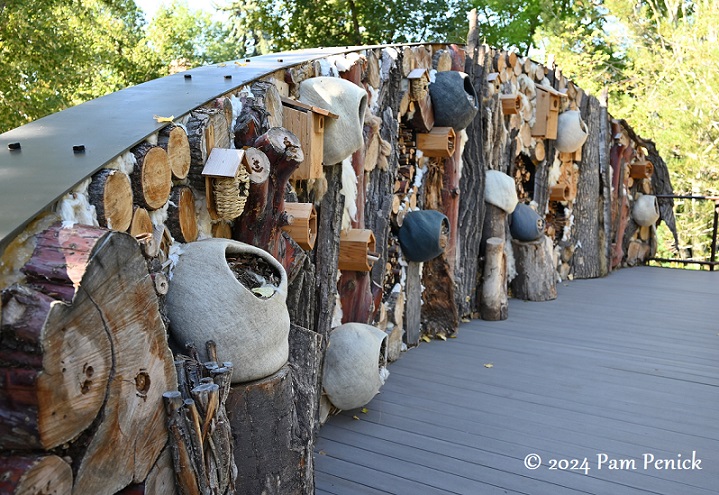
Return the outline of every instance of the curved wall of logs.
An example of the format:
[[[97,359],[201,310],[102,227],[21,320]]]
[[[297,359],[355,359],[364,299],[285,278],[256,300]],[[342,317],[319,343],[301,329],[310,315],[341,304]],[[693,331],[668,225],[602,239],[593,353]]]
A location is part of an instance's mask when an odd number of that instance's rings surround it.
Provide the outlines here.
[[[403,347],[452,336],[464,318],[507,319],[507,296],[544,300],[556,297],[555,279],[602,277],[615,267],[640,263],[656,251],[656,227],[635,225],[629,213],[639,194],[655,194],[651,173],[667,167],[625,123],[612,121],[605,106],[564,77],[559,69],[487,47],[434,44],[324,49],[264,56],[192,70],[125,90],[0,135],[1,222],[0,467],[13,474],[0,482],[6,493],[23,493],[52,479],[54,493],[173,493],[177,483],[185,493],[252,493],[284,487],[285,493],[313,493],[312,452],[317,421],[335,409],[321,391],[322,359],[333,328],[350,321],[371,324],[387,333],[386,358],[398,360]],[[173,323],[165,303],[174,268],[185,244],[212,237],[233,238],[272,253],[288,273],[287,306],[291,320],[288,363],[275,373],[255,382],[231,384],[232,356],[206,342],[167,342]],[[320,76],[341,78],[367,93],[360,148],[336,163],[323,162],[324,129],[339,117],[329,109],[298,101],[302,82]],[[474,89],[478,113],[465,130],[436,126],[430,88],[437,72],[463,71]],[[510,239],[507,210],[485,202],[485,174],[490,169],[508,175],[520,202],[531,204],[547,221],[543,237],[527,243]],[[405,260],[397,237],[408,211],[439,210],[450,228],[441,231],[443,253],[422,263]],[[577,109],[589,133],[583,146],[570,153],[555,150],[559,114]],[[190,467],[175,473],[172,462]]]

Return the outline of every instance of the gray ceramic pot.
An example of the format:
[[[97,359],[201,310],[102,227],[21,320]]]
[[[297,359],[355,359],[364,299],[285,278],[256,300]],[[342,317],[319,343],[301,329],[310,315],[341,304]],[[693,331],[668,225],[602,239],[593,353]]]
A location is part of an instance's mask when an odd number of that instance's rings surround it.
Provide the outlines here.
[[[434,114],[436,127],[453,127],[457,132],[465,129],[472,121],[478,111],[478,99],[475,91],[467,74],[456,71],[445,71],[436,73],[435,81],[430,84],[429,88]]]
[[[533,208],[523,203],[518,203],[510,217],[510,231],[513,238],[519,241],[526,242],[537,240],[541,237],[544,231],[545,222]]]
[[[399,239],[403,254],[408,261],[422,262],[430,260],[440,255],[444,251],[449,233],[449,222],[447,217],[439,211],[433,210],[410,211],[405,217],[402,226],[399,231]]]

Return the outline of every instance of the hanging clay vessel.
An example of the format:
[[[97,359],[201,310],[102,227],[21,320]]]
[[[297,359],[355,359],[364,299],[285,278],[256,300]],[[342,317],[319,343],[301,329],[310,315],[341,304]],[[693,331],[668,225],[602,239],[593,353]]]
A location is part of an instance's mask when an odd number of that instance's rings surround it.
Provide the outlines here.
[[[544,232],[545,222],[533,208],[523,203],[518,203],[510,218],[510,232],[513,239],[524,242],[528,242],[536,240],[540,238]]]
[[[455,71],[446,71],[435,74],[435,81],[430,84],[429,88],[435,119],[435,127],[452,127],[458,132],[467,127],[471,122],[478,111],[478,99],[471,81],[466,73]]]
[[[403,223],[399,231],[399,242],[405,258],[410,261],[421,262],[428,261],[442,254],[448,241],[449,233],[449,220],[444,214],[435,210],[410,211],[404,218]]]
[[[367,101],[367,95],[366,90],[344,79],[332,77],[315,77],[301,82],[299,90],[299,100],[304,103],[324,109],[336,114],[339,118],[325,119],[325,125],[323,151],[323,163],[328,166],[341,162],[364,145],[363,130],[363,125]]]
[[[642,195],[636,199],[632,211],[632,218],[637,225],[644,227],[654,225],[660,217],[658,202],[656,196],[652,195]]]
[[[576,110],[562,112],[558,118],[557,137],[555,143],[555,147],[559,152],[566,153],[573,153],[577,151],[582,147],[588,136],[588,130],[586,125],[581,118],[580,112]]]
[[[264,378],[278,371],[288,361],[289,347],[288,340],[290,320],[286,305],[287,277],[282,265],[268,253],[256,247],[232,240],[214,238],[186,244],[173,271],[167,296],[167,306],[171,332],[179,344],[194,343],[203,361],[209,360],[204,350],[206,341],[215,340],[222,361],[231,361],[234,365],[232,383],[241,383]],[[229,263],[238,256],[249,258],[248,270],[243,273],[260,287],[251,289],[239,282]],[[269,270],[279,282],[267,280]]]
[[[387,334],[378,328],[360,323],[348,323],[337,327],[331,331],[325,358],[322,381],[322,386],[330,401],[336,407],[343,410],[354,409],[366,405],[378,392],[383,382],[380,371],[386,364],[386,350]]]
[[[488,170],[485,176],[485,201],[500,208],[509,214],[513,212],[518,202],[515,182],[513,178],[502,172],[494,170]]]

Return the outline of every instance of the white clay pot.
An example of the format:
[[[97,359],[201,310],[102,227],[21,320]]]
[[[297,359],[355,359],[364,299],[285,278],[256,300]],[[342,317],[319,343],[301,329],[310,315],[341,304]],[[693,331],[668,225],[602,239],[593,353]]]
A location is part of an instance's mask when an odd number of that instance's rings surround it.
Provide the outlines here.
[[[383,382],[379,372],[386,362],[386,348],[387,334],[378,328],[360,323],[348,323],[337,327],[331,331],[325,358],[322,381],[323,388],[331,403],[339,409],[348,410],[364,406],[377,394]]]
[[[186,244],[172,273],[167,296],[167,306],[171,332],[180,345],[190,342],[195,344],[203,361],[208,361],[205,349],[205,342],[212,339],[217,345],[219,360],[233,362],[232,383],[242,383],[267,377],[279,370],[288,360],[289,352],[288,340],[290,321],[286,305],[287,277],[284,268],[268,253],[254,246],[227,239],[213,238]],[[268,299],[260,298],[238,281],[227,263],[226,254],[247,254],[261,258],[274,268],[281,280],[274,293]]]
[[[652,195],[643,195],[635,200],[632,210],[632,218],[637,225],[644,227],[650,226],[656,224],[660,217],[658,202],[656,196]]]
[[[301,82],[299,90],[299,100],[304,103],[322,108],[338,115],[339,119],[325,118],[325,124],[323,154],[323,163],[328,166],[341,162],[364,145],[363,128],[364,117],[367,104],[367,95],[366,90],[344,79],[333,77],[315,77]]]
[[[485,177],[485,201],[498,207],[510,214],[514,211],[517,205],[518,201],[515,182],[513,178],[502,172],[494,170],[487,170]]]
[[[555,144],[555,148],[559,151],[565,153],[573,153],[577,151],[582,147],[588,136],[588,129],[585,123],[582,121],[580,112],[575,110],[562,112],[558,118],[557,136]]]

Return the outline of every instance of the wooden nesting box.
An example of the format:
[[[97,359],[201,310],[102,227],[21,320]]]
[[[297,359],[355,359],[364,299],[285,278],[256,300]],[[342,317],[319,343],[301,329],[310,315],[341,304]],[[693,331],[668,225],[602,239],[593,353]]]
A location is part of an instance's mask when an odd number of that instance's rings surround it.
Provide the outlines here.
[[[429,88],[430,80],[428,70],[424,68],[418,68],[413,70],[408,74],[407,78],[409,81],[409,93],[411,101],[420,101],[425,99],[429,93]]]
[[[349,271],[362,271],[366,272],[371,270],[373,264],[380,256],[375,252],[376,248],[376,242],[372,231],[368,229],[352,229],[348,232],[342,232],[340,236],[339,269]]]
[[[296,180],[316,179],[323,176],[323,154],[325,123],[325,118],[339,118],[336,114],[315,106],[311,106],[282,96],[283,114],[283,126],[299,138],[304,156],[304,160],[292,174],[291,179]]]
[[[315,209],[313,203],[285,203],[285,211],[290,217],[290,224],[282,227],[304,250],[312,250],[315,244],[317,233],[317,219]]]
[[[501,95],[500,99],[502,106],[503,114],[505,115],[518,114],[521,107],[521,100],[519,95]]]
[[[646,161],[639,161],[635,162],[630,165],[630,177],[637,179],[641,179],[650,178],[653,174],[653,165],[651,162],[644,160]]]
[[[532,136],[547,139],[556,139],[557,135],[557,128],[559,112],[561,105],[560,99],[563,95],[559,92],[547,86],[536,84],[536,118],[534,126],[532,128]]]
[[[435,127],[428,133],[417,133],[417,148],[421,150],[425,156],[432,157],[449,157],[453,155],[456,143],[456,135],[453,127]]]
[[[242,214],[249,193],[249,175],[250,165],[247,154],[244,150],[217,148],[212,148],[201,174],[205,177],[206,197],[207,208],[212,219],[234,220]]]

